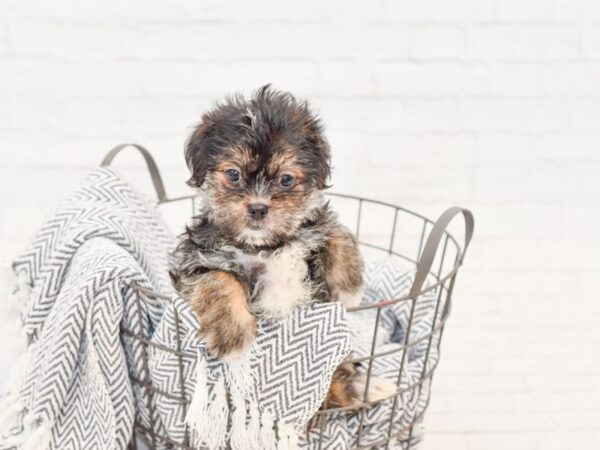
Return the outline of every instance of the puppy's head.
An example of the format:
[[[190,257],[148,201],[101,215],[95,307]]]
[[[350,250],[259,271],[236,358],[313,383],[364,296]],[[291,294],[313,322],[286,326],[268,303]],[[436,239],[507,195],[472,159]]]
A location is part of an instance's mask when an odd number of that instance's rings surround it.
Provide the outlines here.
[[[217,105],[205,114],[186,144],[185,158],[193,175],[188,183],[202,192],[213,220],[235,243],[252,246],[273,246],[283,243],[294,235],[303,221],[310,217],[322,202],[321,190],[325,189],[330,172],[330,151],[319,120],[310,110],[306,102],[301,102],[289,93],[277,91],[265,86],[256,92],[250,100],[235,96]]]

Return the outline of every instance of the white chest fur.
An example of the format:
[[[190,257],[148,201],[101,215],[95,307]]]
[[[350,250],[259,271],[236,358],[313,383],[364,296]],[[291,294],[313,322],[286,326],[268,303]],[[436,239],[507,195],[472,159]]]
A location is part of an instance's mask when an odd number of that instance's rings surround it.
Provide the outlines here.
[[[298,305],[309,302],[311,298],[312,291],[308,275],[308,267],[306,263],[304,251],[295,245],[289,245],[270,253],[248,254],[237,250],[236,257],[251,277],[257,276],[256,283],[255,296],[252,307],[255,311],[263,317],[272,318],[279,318],[283,317],[293,310]]]

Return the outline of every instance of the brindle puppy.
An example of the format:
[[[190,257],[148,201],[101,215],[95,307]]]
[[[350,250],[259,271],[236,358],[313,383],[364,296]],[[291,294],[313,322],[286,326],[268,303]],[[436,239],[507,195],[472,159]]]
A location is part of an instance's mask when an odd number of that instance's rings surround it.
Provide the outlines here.
[[[178,263],[171,273],[175,287],[190,304],[201,320],[201,335],[206,340],[209,351],[216,357],[227,358],[244,351],[254,340],[256,333],[256,315],[272,318],[283,317],[299,304],[312,301],[340,301],[347,306],[357,305],[361,298],[363,265],[354,235],[340,224],[323,195],[330,173],[330,152],[320,121],[310,110],[306,102],[301,102],[288,93],[276,91],[265,85],[249,101],[238,95],[228,99],[207,112],[187,142],[185,157],[192,174],[188,184],[197,189],[203,202],[200,213],[182,235],[175,254]],[[349,406],[363,400],[363,380],[349,363],[343,363],[334,377],[328,398],[328,406]],[[389,394],[373,382],[373,393],[367,399]]]

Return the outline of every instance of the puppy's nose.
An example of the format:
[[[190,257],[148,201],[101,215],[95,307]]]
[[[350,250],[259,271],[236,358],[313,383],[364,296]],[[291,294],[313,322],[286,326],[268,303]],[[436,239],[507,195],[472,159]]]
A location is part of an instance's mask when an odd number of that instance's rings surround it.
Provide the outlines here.
[[[267,205],[260,203],[256,203],[254,204],[250,204],[248,208],[249,212],[251,216],[254,220],[262,220],[267,214],[269,208]]]

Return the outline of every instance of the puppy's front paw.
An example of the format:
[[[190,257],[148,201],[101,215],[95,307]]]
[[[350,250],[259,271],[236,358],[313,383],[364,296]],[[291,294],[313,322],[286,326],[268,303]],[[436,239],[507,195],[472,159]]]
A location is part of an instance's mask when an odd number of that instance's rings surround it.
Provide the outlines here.
[[[334,373],[326,401],[326,406],[331,408],[346,407],[350,407],[357,406],[364,402],[377,402],[388,398],[394,395],[398,389],[396,385],[387,379],[379,377],[371,376],[368,389],[366,385],[366,375],[359,374],[354,366],[349,362],[345,362],[338,366]]]
[[[326,399],[324,407],[329,408],[335,408],[352,406],[357,403],[357,392],[354,383],[358,373],[352,363],[345,361],[337,367],[333,375],[332,379]]]
[[[241,317],[222,317],[214,321],[204,321],[200,331],[201,337],[206,341],[208,350],[211,355],[217,358],[224,359],[231,359],[237,357],[242,353],[252,344],[256,337],[256,320],[252,314],[248,313]]]
[[[256,318],[250,311],[247,291],[241,283],[231,274],[221,271],[214,271],[203,275],[199,280],[195,288],[191,304],[198,317],[201,324],[200,335],[206,342],[209,353],[216,358],[232,358],[243,352],[251,345],[256,336]]]
[[[359,375],[354,381],[354,386],[357,396],[359,402],[374,402],[383,400],[388,398],[395,394],[398,390],[397,386],[388,379],[374,376],[371,376],[367,393],[366,379],[366,375]]]

